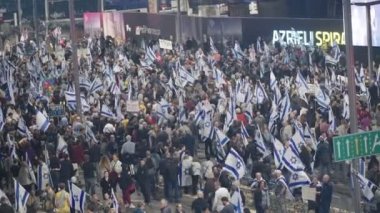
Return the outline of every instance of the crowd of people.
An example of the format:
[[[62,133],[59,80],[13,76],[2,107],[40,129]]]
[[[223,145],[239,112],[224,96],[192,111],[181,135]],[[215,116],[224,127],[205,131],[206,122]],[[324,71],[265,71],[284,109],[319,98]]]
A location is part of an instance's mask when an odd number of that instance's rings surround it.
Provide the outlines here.
[[[19,208],[13,182],[19,183],[29,194],[24,211],[31,212],[43,211],[66,213],[74,210],[70,200],[70,183],[75,183],[87,193],[86,212],[121,212],[129,208],[139,213],[154,200],[160,200],[161,209],[154,212],[171,213],[170,204],[176,204],[175,212],[184,213],[182,196],[187,193],[196,197],[190,207],[194,213],[214,212],[227,213],[248,211],[252,201],[257,212],[262,213],[271,208],[278,212],[288,212],[287,200],[301,199],[301,186],[317,188],[316,200],[309,202],[309,208],[322,213],[329,212],[333,190],[331,180],[333,156],[332,137],[349,133],[349,119],[345,57],[336,44],[326,50],[278,42],[272,45],[260,39],[243,51],[237,41],[226,44],[222,53],[211,38],[200,44],[190,40],[183,45],[174,45],[172,50],[160,48],[158,42],[116,44],[111,37],[100,36],[88,39],[86,54],[79,55],[79,90],[75,90],[70,41],[57,42],[56,38],[37,43],[27,39],[2,51],[0,68],[1,94],[1,165],[0,169],[1,189],[6,192],[1,199],[0,212],[13,212],[9,205]],[[370,73],[357,63],[357,89],[359,96],[357,103],[358,124],[364,132],[380,125],[380,109],[378,105],[378,73]],[[370,162],[368,179],[376,185],[380,182],[378,161],[373,157]],[[243,183],[250,185],[253,200],[246,199],[247,195],[240,188]],[[78,114],[75,91],[80,91],[82,114]],[[145,201],[133,202],[132,193],[141,193]],[[65,50],[64,57],[60,58],[54,50]],[[158,188],[163,184],[163,192]]]

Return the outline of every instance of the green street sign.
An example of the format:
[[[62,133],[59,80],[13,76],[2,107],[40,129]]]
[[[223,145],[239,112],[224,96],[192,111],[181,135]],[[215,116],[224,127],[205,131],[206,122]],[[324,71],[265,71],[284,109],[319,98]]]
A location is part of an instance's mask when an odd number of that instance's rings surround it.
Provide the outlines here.
[[[368,132],[364,132],[335,137],[333,139],[333,154],[335,162],[353,159],[371,155],[380,154],[380,131],[372,131]]]

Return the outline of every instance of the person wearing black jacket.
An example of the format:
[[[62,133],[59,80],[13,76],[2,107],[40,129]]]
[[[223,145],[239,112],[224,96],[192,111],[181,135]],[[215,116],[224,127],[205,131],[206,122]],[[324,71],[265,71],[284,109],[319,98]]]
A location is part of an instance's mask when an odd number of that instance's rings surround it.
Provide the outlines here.
[[[143,195],[145,203],[148,204],[150,203],[151,193],[151,189],[150,185],[151,185],[149,173],[144,159],[140,161],[140,164],[136,174],[136,178],[137,182],[139,185],[141,192]]]
[[[120,177],[119,184],[119,185],[122,190],[123,200],[127,208],[128,207],[133,208],[133,205],[131,201],[131,195],[135,190],[135,185],[131,175],[131,173],[128,167],[128,166],[123,164],[123,169]]]
[[[70,160],[68,159],[68,155],[66,154],[64,154],[62,160],[61,158],[60,167],[60,182],[63,183],[67,183],[68,179],[69,181],[71,177],[72,177],[74,173],[74,169],[72,164]]]

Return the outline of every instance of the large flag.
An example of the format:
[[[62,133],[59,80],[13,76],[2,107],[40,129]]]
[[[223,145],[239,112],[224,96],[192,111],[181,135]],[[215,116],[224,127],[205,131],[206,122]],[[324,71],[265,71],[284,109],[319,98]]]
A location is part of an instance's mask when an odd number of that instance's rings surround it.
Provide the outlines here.
[[[244,208],[243,201],[241,195],[240,188],[239,188],[235,191],[234,191],[231,197],[231,204],[233,204],[235,212],[236,213],[244,213]]]
[[[298,155],[294,151],[294,150],[289,147],[285,150],[285,151],[282,157],[282,161],[284,165],[289,171],[293,172],[300,171],[304,170],[305,167],[302,162]]]
[[[288,187],[291,189],[300,188],[298,187],[307,186],[310,184],[310,179],[306,173],[307,172],[301,171],[298,171],[294,172],[290,175]]]
[[[246,170],[246,167],[244,162],[242,158],[235,149],[231,148],[225,160],[225,164],[224,165],[223,170],[227,171],[237,180],[241,179],[245,174]]]
[[[195,81],[196,80],[193,75],[186,70],[183,66],[180,66],[178,72],[179,76],[184,83],[184,85],[183,86],[187,84],[188,83],[193,84]]]
[[[50,175],[50,171],[47,164],[43,162],[43,163],[38,166],[37,169],[37,188],[42,191],[46,189],[46,185],[48,184],[52,186],[52,180]]]
[[[15,197],[15,206],[16,212],[26,212],[26,211],[25,207],[28,200],[29,196],[30,195],[20,183],[14,179]]]
[[[50,125],[50,123],[48,119],[42,112],[38,111],[37,110],[36,119],[36,124],[38,129],[43,131],[46,132],[46,131]]]
[[[263,103],[266,98],[267,100],[267,95],[261,83],[259,81],[256,85],[255,90],[255,97],[256,95],[257,104],[261,104]]]
[[[72,182],[68,181],[69,186],[70,202],[70,207],[81,212],[84,212],[84,208],[86,200],[85,191],[84,191],[74,184]]]
[[[102,81],[98,78],[96,78],[96,80],[95,78],[91,84],[89,91],[90,95],[92,93],[97,93],[95,92],[103,90],[103,85]]]

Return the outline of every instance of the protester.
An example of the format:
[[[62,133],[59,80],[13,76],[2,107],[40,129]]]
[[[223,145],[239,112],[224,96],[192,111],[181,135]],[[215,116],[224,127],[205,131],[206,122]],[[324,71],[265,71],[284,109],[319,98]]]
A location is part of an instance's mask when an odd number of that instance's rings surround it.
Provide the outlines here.
[[[320,199],[319,212],[330,212],[330,206],[332,201],[333,187],[330,181],[330,176],[328,175],[323,175],[321,192],[320,193]]]
[[[86,192],[94,196],[86,201],[94,204],[87,207],[89,211],[98,212],[98,202],[103,203],[103,209],[113,209],[114,193],[123,193],[121,206],[134,208],[130,195],[137,190],[141,192],[147,205],[159,195],[158,187],[162,175],[164,197],[168,200],[162,200],[161,212],[171,213],[168,203],[182,203],[182,192],[195,194],[203,189],[203,196],[198,193],[194,209],[198,212],[214,211],[228,212],[241,201],[244,195],[235,182],[255,178],[252,188],[257,212],[264,212],[268,205],[265,198],[273,170],[275,205],[282,212],[286,212],[289,201],[293,200],[293,193],[312,182],[307,175],[332,174],[332,137],[349,133],[348,122],[349,118],[347,86],[345,75],[346,69],[340,59],[344,56],[336,43],[327,51],[317,47],[278,43],[271,45],[260,38],[246,50],[242,50],[238,41],[230,41],[223,45],[223,51],[219,51],[211,38],[205,39],[205,43],[197,48],[189,43],[184,47],[179,44],[173,45],[173,50],[163,50],[154,39],[140,48],[129,43],[118,44],[110,37],[102,35],[88,40],[86,55],[81,55],[79,62],[79,88],[75,88],[70,40],[53,39],[52,46],[65,52],[63,59],[36,42],[22,42],[0,56],[0,119],[2,134],[2,148],[8,161],[9,173],[0,172],[2,178],[11,179],[11,174],[31,196],[29,206],[32,212],[33,190],[40,182],[36,168],[42,168],[45,162],[50,174],[42,178],[53,187],[45,189],[48,195],[56,189],[55,204],[58,212],[69,212],[69,196],[66,190],[79,195]],[[379,112],[373,113],[372,108],[379,102],[369,94],[369,87],[378,87],[379,81],[362,66],[356,69],[358,98],[357,104],[358,126],[365,131],[372,130],[372,119],[379,120]],[[319,206],[327,212],[330,208],[332,188],[326,175],[321,192]],[[80,92],[82,114],[77,113],[75,90]],[[367,177],[378,183],[376,166],[372,166]],[[95,177],[100,184],[102,199],[94,197],[96,190]],[[204,143],[205,160],[197,153],[200,143]],[[73,178],[79,180],[75,184],[84,190],[73,190]],[[66,50],[57,45],[59,40]],[[79,178],[83,173],[84,184]]]

